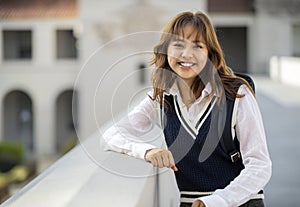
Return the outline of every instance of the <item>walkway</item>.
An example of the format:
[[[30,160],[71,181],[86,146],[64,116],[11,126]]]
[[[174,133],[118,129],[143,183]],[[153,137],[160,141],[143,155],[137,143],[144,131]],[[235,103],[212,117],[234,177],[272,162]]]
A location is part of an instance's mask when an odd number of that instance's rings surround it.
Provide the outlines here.
[[[257,99],[260,106],[263,117],[271,157],[273,164],[273,173],[270,182],[265,189],[266,199],[266,207],[279,207],[283,206],[294,207],[298,207],[300,202],[300,181],[299,177],[300,173],[300,167],[299,163],[300,153],[299,146],[300,148],[300,88],[277,83],[265,78],[254,77],[257,88]]]

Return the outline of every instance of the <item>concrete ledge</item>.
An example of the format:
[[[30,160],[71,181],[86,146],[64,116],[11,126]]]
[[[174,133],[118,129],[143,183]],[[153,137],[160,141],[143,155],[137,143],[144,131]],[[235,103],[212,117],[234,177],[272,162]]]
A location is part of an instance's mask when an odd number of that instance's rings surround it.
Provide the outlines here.
[[[179,200],[179,193],[177,189],[173,172],[168,169],[161,169],[157,174],[157,169],[152,167],[152,165],[144,161],[118,153],[104,151],[98,132],[56,162],[12,197],[0,206],[19,207],[31,207],[33,206],[54,207],[111,206],[135,207],[174,206],[178,206]]]

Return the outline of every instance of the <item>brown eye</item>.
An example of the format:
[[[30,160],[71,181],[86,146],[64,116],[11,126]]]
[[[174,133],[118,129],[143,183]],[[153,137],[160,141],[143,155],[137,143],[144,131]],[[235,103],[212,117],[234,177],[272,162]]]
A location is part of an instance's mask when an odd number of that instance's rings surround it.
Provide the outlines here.
[[[193,47],[197,49],[198,48],[202,49],[204,47],[200,45],[196,45]]]
[[[179,48],[183,48],[185,46],[183,44],[179,43],[174,43],[173,46]]]

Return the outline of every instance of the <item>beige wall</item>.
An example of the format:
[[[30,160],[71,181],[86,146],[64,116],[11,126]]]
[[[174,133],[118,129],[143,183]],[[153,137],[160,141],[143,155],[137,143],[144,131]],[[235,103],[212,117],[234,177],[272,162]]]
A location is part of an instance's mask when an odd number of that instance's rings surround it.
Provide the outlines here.
[[[32,30],[32,38],[33,52],[31,60],[16,60],[10,61],[2,59],[2,54],[0,54],[0,99],[2,100],[0,114],[4,110],[3,105],[3,100],[6,94],[17,89],[24,92],[32,99],[33,113],[33,134],[35,150],[38,155],[50,155],[55,153],[55,103],[58,95],[62,92],[69,89],[73,89],[74,80],[79,69],[79,60],[69,61],[57,61],[55,58],[55,30],[61,28],[69,29],[76,28],[78,24],[78,20],[53,20],[49,19],[45,20],[32,20],[16,20],[6,21],[2,20],[0,26],[0,38],[2,41],[2,30],[9,29],[28,29]],[[3,134],[3,129],[0,128],[1,139],[4,139]],[[0,122],[4,122],[3,117]],[[1,128],[4,125],[0,123]]]

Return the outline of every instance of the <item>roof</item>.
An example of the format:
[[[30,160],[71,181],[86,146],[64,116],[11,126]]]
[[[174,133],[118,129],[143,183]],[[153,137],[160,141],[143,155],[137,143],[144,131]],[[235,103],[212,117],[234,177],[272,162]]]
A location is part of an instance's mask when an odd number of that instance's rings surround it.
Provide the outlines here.
[[[78,12],[77,4],[77,0],[20,0],[0,0],[0,19],[28,18],[57,18],[72,17],[76,17]]]

